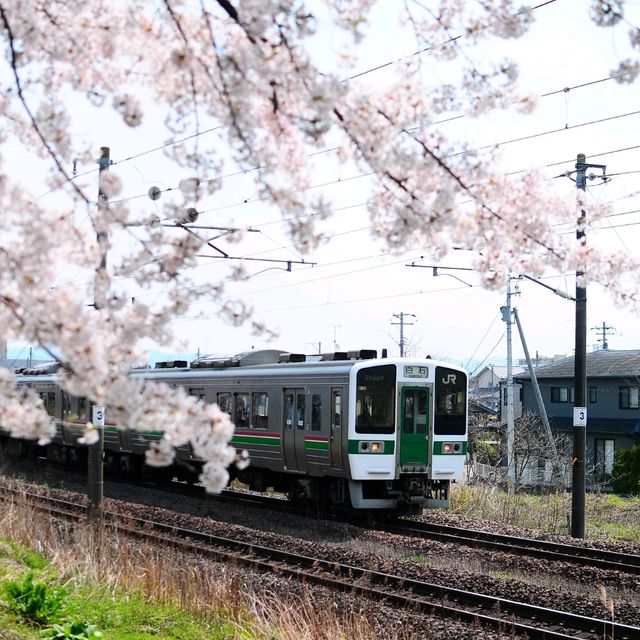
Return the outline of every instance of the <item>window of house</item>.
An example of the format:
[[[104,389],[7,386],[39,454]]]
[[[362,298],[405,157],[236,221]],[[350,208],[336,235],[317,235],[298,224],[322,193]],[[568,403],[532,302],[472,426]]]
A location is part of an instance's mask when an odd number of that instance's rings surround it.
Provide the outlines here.
[[[594,471],[597,480],[601,482],[607,480],[610,476],[612,472],[615,453],[615,441],[612,439],[594,439],[595,467]]]
[[[589,403],[597,403],[597,387],[595,386],[589,386],[588,391],[588,395]]]
[[[513,390],[513,402],[522,402],[523,398],[523,389],[521,385],[514,385],[512,386]],[[508,391],[508,387],[506,384],[502,389],[503,405],[507,407],[508,401],[508,397],[507,393]]]
[[[268,410],[269,406],[268,399],[268,394],[265,392],[254,392],[252,395],[252,405],[253,411],[251,421],[252,426],[256,428],[262,428],[266,429],[268,426]]]
[[[639,409],[639,394],[640,388],[628,386],[619,387],[619,409]]]
[[[551,402],[558,403],[562,403],[573,402],[573,388],[568,387],[552,386],[551,389]]]

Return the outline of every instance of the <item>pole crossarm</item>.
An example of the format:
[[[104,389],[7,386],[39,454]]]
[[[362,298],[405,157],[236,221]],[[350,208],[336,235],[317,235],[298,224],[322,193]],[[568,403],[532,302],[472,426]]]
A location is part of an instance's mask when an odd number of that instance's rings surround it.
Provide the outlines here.
[[[202,258],[221,259],[262,262],[285,264],[288,266],[288,271],[291,271],[291,265],[296,264],[310,266],[315,266],[319,263],[306,261],[302,259],[298,260],[274,259],[249,257],[226,255],[219,255],[198,254],[194,257]]]

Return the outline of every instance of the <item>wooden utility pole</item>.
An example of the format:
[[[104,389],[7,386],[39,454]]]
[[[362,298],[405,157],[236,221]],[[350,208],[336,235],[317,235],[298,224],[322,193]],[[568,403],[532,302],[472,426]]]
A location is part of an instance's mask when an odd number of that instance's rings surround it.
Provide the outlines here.
[[[100,254],[100,260],[95,272],[94,283],[94,305],[97,312],[106,305],[108,277],[107,270],[108,224],[107,216],[108,212],[108,198],[104,185],[107,170],[111,163],[110,156],[110,148],[102,147],[99,161],[98,202],[95,225],[97,242]],[[104,407],[93,406],[92,420],[98,432],[98,441],[88,447],[88,519],[98,531],[102,525],[104,473],[103,469],[104,447],[104,426],[105,414]]]
[[[603,350],[607,350],[608,348],[607,332],[613,331],[616,328],[608,325],[604,322],[601,323],[603,324],[592,327],[592,329],[598,333],[599,337],[599,342],[601,342],[602,348]]]
[[[399,322],[392,322],[391,325],[400,325],[400,338],[399,343],[400,353],[400,357],[403,357],[405,355],[404,350],[405,345],[404,334],[404,328],[405,324],[409,326],[413,326],[413,323],[407,322],[405,318],[410,317],[416,318],[415,314],[408,314],[402,312],[398,314],[393,314],[393,317],[399,319]]]

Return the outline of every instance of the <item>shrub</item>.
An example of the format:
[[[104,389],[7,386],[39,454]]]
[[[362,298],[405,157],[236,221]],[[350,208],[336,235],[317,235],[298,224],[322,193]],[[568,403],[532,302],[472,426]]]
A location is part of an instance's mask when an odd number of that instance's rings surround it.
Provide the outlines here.
[[[611,485],[615,493],[621,493],[640,494],[640,445],[636,445],[632,449],[616,450],[612,472]]]

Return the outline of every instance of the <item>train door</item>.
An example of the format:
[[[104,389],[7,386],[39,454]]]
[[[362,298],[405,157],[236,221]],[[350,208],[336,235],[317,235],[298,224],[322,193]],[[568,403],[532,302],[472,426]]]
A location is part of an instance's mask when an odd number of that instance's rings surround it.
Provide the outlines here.
[[[429,435],[428,423],[429,409],[429,389],[425,387],[403,387],[401,393],[400,453],[399,458],[400,465],[416,465],[427,466],[429,457],[428,439]]]
[[[306,396],[303,388],[297,389],[285,389],[283,405],[283,456],[285,467],[291,471],[306,471],[306,461],[304,448]]]
[[[332,388],[331,393],[330,451],[332,468],[336,470],[344,470],[343,453],[343,443],[342,428],[343,416],[342,412],[343,404],[343,391],[339,388]]]

